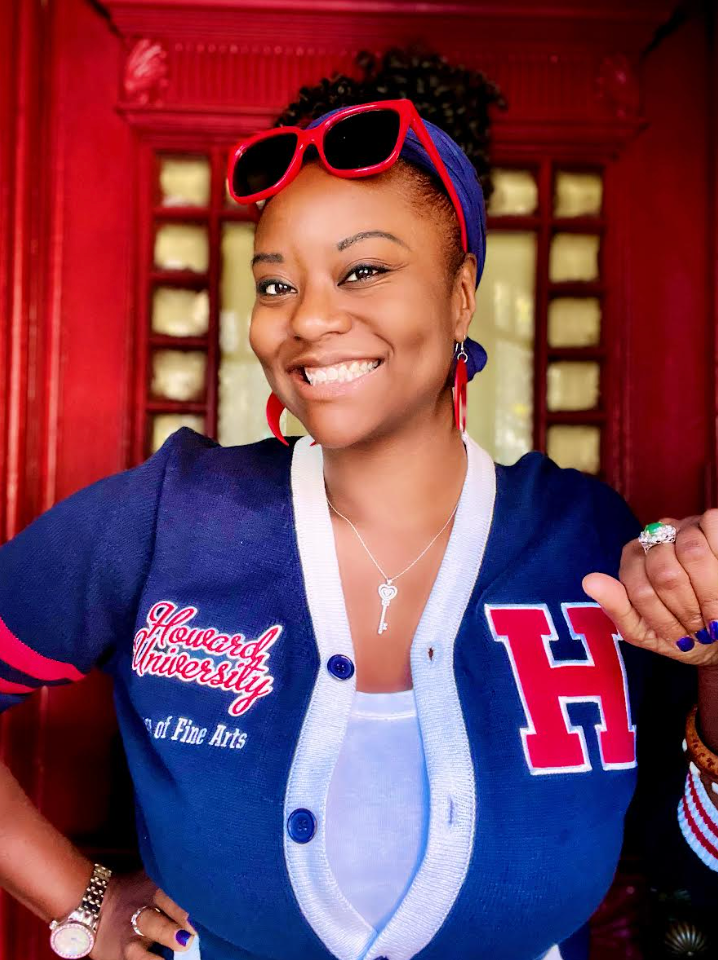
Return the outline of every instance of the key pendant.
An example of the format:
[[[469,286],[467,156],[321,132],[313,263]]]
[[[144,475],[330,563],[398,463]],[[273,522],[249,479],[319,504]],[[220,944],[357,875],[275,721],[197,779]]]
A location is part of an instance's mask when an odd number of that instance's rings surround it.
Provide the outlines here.
[[[379,585],[378,590],[381,599],[382,607],[382,611],[378,629],[378,634],[382,634],[388,627],[386,620],[386,613],[391,602],[396,596],[398,592],[397,588],[389,580]]]

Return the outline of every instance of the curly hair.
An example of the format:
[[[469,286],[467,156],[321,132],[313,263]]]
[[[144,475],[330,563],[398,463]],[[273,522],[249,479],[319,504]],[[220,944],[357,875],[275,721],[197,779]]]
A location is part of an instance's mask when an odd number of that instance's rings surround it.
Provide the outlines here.
[[[379,58],[368,52],[361,52],[356,59],[358,77],[337,74],[323,79],[313,87],[302,87],[297,98],[277,118],[275,126],[293,125],[303,127],[332,109],[369,102],[393,99],[411,99],[421,116],[441,128],[459,144],[473,165],[487,200],[492,191],[489,157],[490,133],[490,106],[505,108],[507,103],[498,88],[481,73],[450,63],[442,56],[413,47],[405,50],[393,48]],[[401,185],[407,188],[418,209],[444,228],[448,274],[452,280],[465,258],[460,239],[460,229],[453,207],[440,178],[403,159],[397,162],[401,175]]]

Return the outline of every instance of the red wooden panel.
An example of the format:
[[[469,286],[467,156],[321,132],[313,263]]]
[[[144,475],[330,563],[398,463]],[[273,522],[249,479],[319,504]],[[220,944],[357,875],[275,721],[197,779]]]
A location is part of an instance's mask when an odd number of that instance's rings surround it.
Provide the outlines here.
[[[98,12],[82,0],[59,0],[54,41],[57,50],[54,116],[57,124],[55,180],[56,258],[53,263],[58,288],[52,305],[61,333],[59,352],[57,467],[54,495],[58,499],[97,478],[127,466],[130,406],[129,395],[132,325],[126,321],[132,310],[131,262],[134,240],[133,208],[135,175],[131,132],[115,110],[117,83],[123,51],[121,42]]]
[[[713,374],[710,346],[713,340],[709,282],[713,267],[709,262],[707,115],[707,35],[701,19],[693,18],[645,59],[642,77],[647,128],[628,148],[618,165],[609,220],[620,214],[623,233],[619,247],[622,263],[613,265],[617,276],[616,295],[625,297],[624,326],[613,335],[624,342],[627,362],[623,381],[626,476],[625,492],[644,519],[651,520],[668,511],[678,517],[702,510],[704,503],[705,472],[714,454],[709,426],[713,389]]]

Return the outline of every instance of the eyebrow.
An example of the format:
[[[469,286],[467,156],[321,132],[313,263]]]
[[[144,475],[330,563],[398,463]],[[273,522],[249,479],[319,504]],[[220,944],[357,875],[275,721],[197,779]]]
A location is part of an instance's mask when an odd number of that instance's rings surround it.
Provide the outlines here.
[[[363,231],[344,239],[337,243],[337,250],[342,251],[360,241],[371,238],[382,238],[387,239],[409,249],[408,245],[402,240],[389,232],[378,230],[371,230],[369,231]],[[251,267],[258,263],[284,263],[284,257],[279,253],[256,253],[252,259]]]
[[[278,253],[256,253],[252,259],[251,266],[253,266],[257,263],[284,263],[284,257]]]
[[[362,240],[370,238],[384,238],[396,243],[408,249],[410,249],[406,243],[391,233],[379,230],[372,230],[368,231],[363,231],[344,239],[337,244],[337,250],[342,251],[353,244]]]

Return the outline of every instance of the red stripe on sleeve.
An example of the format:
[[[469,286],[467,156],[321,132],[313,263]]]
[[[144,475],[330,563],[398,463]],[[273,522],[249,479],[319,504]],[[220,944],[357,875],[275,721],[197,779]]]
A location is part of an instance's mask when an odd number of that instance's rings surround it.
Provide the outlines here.
[[[708,813],[701,797],[698,792],[693,777],[692,771],[688,778],[687,789],[697,809],[706,825],[705,830],[713,837],[718,838],[718,830],[715,826],[711,817]],[[698,773],[694,775],[698,778]]]
[[[72,665],[48,658],[34,651],[15,636],[0,617],[0,658],[8,665],[39,680],[46,681],[65,680],[76,681],[81,679],[85,676]]]
[[[706,835],[700,824],[697,823],[688,803],[685,796],[682,801],[684,813],[687,822],[695,838],[700,844],[713,858],[718,859],[718,848],[709,839]]]
[[[0,693],[9,694],[17,694],[17,695],[30,693],[37,689],[28,686],[10,681],[0,678]]]

